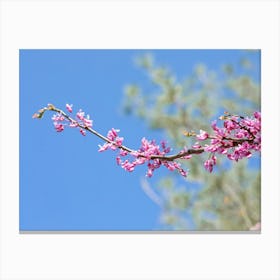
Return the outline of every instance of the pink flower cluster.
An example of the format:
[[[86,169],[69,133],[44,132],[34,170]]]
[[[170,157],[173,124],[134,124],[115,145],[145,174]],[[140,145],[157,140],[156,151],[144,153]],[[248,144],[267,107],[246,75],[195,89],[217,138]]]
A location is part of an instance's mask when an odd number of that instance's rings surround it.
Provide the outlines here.
[[[54,126],[57,132],[62,132],[66,126],[73,128],[79,127],[80,134],[81,133],[84,137],[86,134],[86,130],[80,127],[81,126],[89,128],[92,127],[92,120],[91,120],[89,115],[85,116],[85,113],[80,109],[76,114],[75,119],[69,118],[68,118],[63,114],[59,112],[55,113],[52,118]],[[69,113],[73,113],[72,106],[73,105],[66,104],[66,108]]]
[[[187,136],[194,136],[197,141],[192,145],[192,149],[185,148],[175,155],[168,155],[171,149],[167,146],[165,141],[162,141],[159,146],[154,140],[150,141],[142,137],[140,148],[136,151],[123,146],[124,137],[118,137],[119,130],[112,128],[107,134],[107,138],[92,129],[92,120],[81,109],[76,113],[74,118],[57,108],[52,104],[48,104],[48,106],[41,109],[33,115],[33,118],[41,118],[47,110],[56,112],[52,118],[54,126],[57,132],[62,132],[66,126],[73,128],[78,128],[81,134],[85,136],[87,130],[105,141],[103,145],[99,145],[99,152],[110,150],[119,151],[116,160],[117,164],[127,171],[131,172],[139,165],[147,164],[148,170],[146,176],[152,177],[154,171],[160,167],[164,166],[171,171],[177,170],[182,176],[186,177],[187,173],[176,160],[179,159],[190,159],[193,154],[200,154],[206,152],[210,153],[208,159],[204,162],[204,166],[207,171],[212,172],[217,162],[217,154],[224,155],[230,160],[238,161],[243,158],[250,158],[254,151],[261,152],[261,112],[255,112],[252,117],[244,117],[235,115],[231,115],[227,113],[219,118],[223,123],[222,127],[218,127],[217,120],[212,122],[211,126],[213,130],[212,134],[202,130],[197,134],[193,132],[189,132],[183,133]],[[72,105],[66,104],[67,111],[71,114],[73,113]],[[202,145],[203,140],[208,142]]]
[[[112,128],[107,134],[107,138],[112,142],[106,142],[103,146],[99,145],[99,152],[102,152],[109,149],[114,150],[115,150],[121,147],[122,146],[123,138],[118,136],[118,134],[117,133],[121,130]]]
[[[217,127],[217,121],[212,122],[212,127],[214,135],[210,136],[209,134],[204,131],[200,130],[200,134],[195,137],[200,141],[211,139],[209,144],[203,145],[204,151],[212,153],[212,156],[204,164],[204,166],[207,171],[212,172],[213,168],[217,161],[215,154],[219,154],[226,155],[228,159],[237,161],[245,157],[249,159],[252,155],[252,151],[261,151],[261,112],[255,112],[251,118],[247,117],[243,117],[231,115],[226,115],[219,118],[222,120],[224,120],[223,127]],[[192,148],[201,148],[202,146],[197,143]]]
[[[218,158],[214,155],[212,155],[211,158],[210,158],[204,162],[204,165],[205,169],[211,173],[213,170],[214,165],[216,165],[217,159]]]
[[[136,151],[131,151],[122,147],[123,138],[118,136],[119,130],[113,128],[108,132],[107,137],[111,142],[106,142],[103,146],[99,145],[99,153],[109,149],[114,150],[119,149],[119,153],[116,158],[117,164],[127,171],[132,172],[137,165],[147,164],[148,170],[146,174],[147,177],[152,177],[154,170],[159,168],[162,165],[168,169],[172,171],[177,170],[185,177],[187,176],[187,172],[181,168],[181,164],[175,161],[170,161],[162,159],[155,157],[162,157],[170,152],[170,147],[167,147],[165,142],[163,140],[160,146],[156,144],[155,140],[149,141],[145,138],[142,138],[141,143],[141,147]],[[124,159],[123,158],[128,156],[128,158]],[[190,158],[191,156],[187,157]]]

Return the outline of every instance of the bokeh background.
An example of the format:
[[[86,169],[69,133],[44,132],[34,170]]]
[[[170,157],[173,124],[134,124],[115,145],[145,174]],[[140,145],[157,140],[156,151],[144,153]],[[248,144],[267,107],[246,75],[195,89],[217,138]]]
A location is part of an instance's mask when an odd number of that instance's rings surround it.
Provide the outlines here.
[[[207,155],[196,156],[184,163],[190,174],[185,178],[162,168],[156,171],[151,179],[145,179],[146,166],[139,166],[133,173],[129,173],[117,166],[113,150],[98,154],[98,145],[104,142],[89,133],[84,138],[78,130],[68,129],[61,133],[55,131],[51,120],[52,114],[48,111],[41,120],[32,119],[32,115],[39,109],[51,103],[64,110],[66,103],[73,104],[73,111],[83,109],[93,120],[94,129],[105,135],[112,127],[120,129],[126,146],[138,149],[142,136],[158,141],[166,139],[175,152],[186,145],[190,145],[194,141],[182,135],[185,130],[209,130],[210,123],[225,111],[248,116],[260,108],[260,67],[261,53],[257,50],[20,50],[19,56],[20,66],[20,223],[20,231],[44,230],[69,231],[110,231],[191,230],[247,231],[260,220],[260,154],[234,164],[219,157],[219,162],[211,175],[204,170],[203,163]]]

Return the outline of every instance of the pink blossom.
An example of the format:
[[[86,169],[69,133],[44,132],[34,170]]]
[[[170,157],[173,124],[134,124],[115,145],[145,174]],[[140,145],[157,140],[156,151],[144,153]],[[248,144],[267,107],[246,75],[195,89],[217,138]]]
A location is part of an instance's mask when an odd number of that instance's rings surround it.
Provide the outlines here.
[[[112,128],[107,134],[107,138],[112,141],[116,140],[114,139],[119,135],[117,133],[121,130]]]
[[[80,109],[77,113],[76,115],[76,119],[75,120],[69,117],[68,119],[63,113],[57,112],[52,116],[53,123],[57,132],[59,132],[63,131],[65,127],[75,128],[78,127],[81,134],[84,136],[86,135],[86,131],[82,128],[87,128],[92,127],[92,121],[88,114],[86,118],[84,117],[85,113]],[[66,104],[66,108],[68,112],[72,113],[72,105]],[[50,107],[53,108],[55,107]]]
[[[122,162],[120,156],[117,156],[116,159],[118,165],[120,165]]]
[[[185,159],[191,159],[192,157],[192,155],[190,154],[188,155],[183,156],[180,158]]]
[[[90,120],[89,114],[88,116],[87,114],[87,118],[83,118],[82,120],[85,127],[92,127],[92,122],[94,121]]]
[[[120,130],[112,128],[107,134],[107,139],[113,142],[108,142],[102,145],[104,146],[99,145],[99,151],[102,152],[109,149],[114,150],[120,150],[116,158],[117,164],[127,171],[132,172],[136,166],[141,165],[146,163],[148,168],[146,176],[151,177],[154,171],[163,165],[170,170],[173,171],[177,169],[183,176],[187,176],[187,172],[182,169],[180,164],[175,161],[165,161],[158,158],[152,158],[158,156],[164,156],[170,151],[170,147],[167,146],[166,142],[162,141],[160,146],[156,144],[155,140],[148,141],[144,136],[141,141],[141,145],[138,150],[134,150],[129,153],[121,148],[123,140],[123,137],[119,137],[118,134]],[[122,162],[122,158],[129,157]],[[187,154],[186,159],[192,156]]]
[[[80,109],[76,114],[77,119],[82,120],[83,122],[84,118],[85,113]]]
[[[134,170],[135,164],[128,161],[128,160],[124,160],[126,161],[121,164],[122,168],[123,168],[127,171],[132,172]]]
[[[226,130],[223,128],[219,128],[217,125],[217,120],[216,120],[212,122],[211,126],[215,133],[216,137],[221,138],[225,137],[226,135]]]
[[[224,123],[224,127],[228,130],[226,131],[230,131],[234,129],[239,128],[238,124],[235,122],[231,120],[225,120]]]
[[[115,142],[117,146],[121,146],[124,138],[122,137],[116,137],[115,141],[113,142]]]
[[[118,137],[118,134],[116,134],[120,131],[117,129],[112,128],[112,129],[108,131],[107,136],[108,139],[113,142],[108,142],[104,144],[102,145],[104,146],[99,145],[100,148],[99,151],[100,152],[104,151],[108,149],[115,150],[122,145],[123,138],[122,137]],[[125,151],[122,151],[121,154],[124,155]]]
[[[72,128],[78,127],[78,122],[74,121],[75,122],[70,122],[69,127],[73,127]]]
[[[133,157],[137,157],[141,155],[142,154],[137,151],[133,151],[129,153],[131,154],[129,155],[135,156]]]
[[[201,140],[206,140],[209,136],[210,135],[206,132],[202,130],[200,130],[200,134],[195,136],[198,138],[196,139]]]
[[[65,118],[62,114],[58,113],[57,113],[53,115],[52,120],[55,122],[60,122],[65,120]]]
[[[163,150],[163,152],[167,154],[168,153],[172,150],[171,149],[170,147],[167,147],[166,141],[161,141],[161,146]]]
[[[129,153],[125,150],[121,149],[120,152],[120,156],[125,156]]]
[[[153,170],[150,168],[149,168],[146,174],[146,177],[152,177],[153,173]]]
[[[196,142],[193,146],[192,144],[192,148],[196,149],[200,149],[202,147],[200,143],[199,145],[199,142]]]
[[[135,160],[135,164],[137,165],[142,165],[143,164],[148,160],[144,157],[140,157],[136,159]]]
[[[109,143],[104,143],[106,144],[101,145],[103,146],[99,145],[99,149],[98,152],[102,152],[109,149],[111,146],[111,144]]]
[[[217,152],[220,154],[227,154],[228,153],[228,149],[223,146],[219,146],[221,147],[218,147]]]
[[[242,129],[238,130],[235,134],[235,137],[240,139],[244,138],[248,136],[248,132]]]
[[[184,155],[187,151],[188,153],[188,149],[189,148],[185,147],[178,153],[183,155],[180,157],[182,159],[189,159],[193,157],[191,156],[193,155],[189,154]]]
[[[216,145],[208,145],[206,144],[204,148],[204,152],[205,151],[213,153],[217,151],[218,150],[218,146]]]
[[[165,162],[164,164],[170,171],[174,171],[176,168],[173,163],[172,165],[172,163],[173,162]]]
[[[238,160],[243,158],[246,157],[248,158],[252,156],[251,152],[250,151],[251,146],[247,143],[249,142],[243,142],[243,143],[234,148],[233,153],[230,153],[227,155],[230,160],[233,160],[238,161]]]
[[[62,132],[64,130],[64,126],[63,125],[59,123],[55,123],[54,125],[57,132]]]
[[[252,118],[246,117],[246,118],[235,116],[231,116],[221,117],[220,119],[224,120],[224,128],[219,128],[217,125],[217,121],[212,122],[212,126],[214,134],[211,138],[210,145],[206,144],[204,147],[204,151],[208,152],[221,154],[226,155],[228,159],[237,161],[245,157],[249,159],[252,155],[252,151],[260,151],[261,147],[261,116],[260,112],[255,112]],[[205,168],[212,173],[214,163],[210,160],[209,160],[204,163]],[[232,139],[233,136],[237,139],[240,139],[240,143]]]
[[[80,132],[84,137],[86,134],[85,130],[81,129],[80,128]]]
[[[180,168],[179,170],[180,174],[184,177],[187,177],[188,174],[184,169]]]
[[[213,130],[217,132],[218,131],[219,131],[218,127],[217,126],[217,120],[213,120],[215,121],[212,121],[211,126]]]
[[[214,165],[215,165],[217,160],[216,156],[213,155],[210,159],[206,160],[204,164],[205,169],[211,173],[213,170]]]
[[[72,106],[74,105],[70,104],[72,105],[66,104],[66,108],[68,111],[68,112],[72,113]]]
[[[178,170],[181,175],[185,177],[187,176],[187,172],[181,167],[181,164],[175,161],[171,161],[173,162],[164,162],[164,165],[171,171]]]
[[[257,119],[260,123],[261,119],[261,113],[259,112],[254,112],[254,114],[253,114],[256,120]]]

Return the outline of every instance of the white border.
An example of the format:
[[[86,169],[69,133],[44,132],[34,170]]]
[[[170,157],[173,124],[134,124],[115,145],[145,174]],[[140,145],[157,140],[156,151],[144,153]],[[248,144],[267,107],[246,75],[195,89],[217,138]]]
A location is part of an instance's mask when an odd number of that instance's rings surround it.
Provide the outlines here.
[[[107,1],[26,1],[1,0],[1,161],[1,237],[0,242],[1,258],[0,279],[7,279],[174,279],[279,279],[279,232],[279,124],[279,1],[261,1]],[[263,128],[262,177],[262,234],[256,235],[171,235],[125,234],[111,235],[97,234],[93,235],[57,234],[18,234],[18,138],[18,52],[18,48],[195,48],[262,48],[262,106]]]

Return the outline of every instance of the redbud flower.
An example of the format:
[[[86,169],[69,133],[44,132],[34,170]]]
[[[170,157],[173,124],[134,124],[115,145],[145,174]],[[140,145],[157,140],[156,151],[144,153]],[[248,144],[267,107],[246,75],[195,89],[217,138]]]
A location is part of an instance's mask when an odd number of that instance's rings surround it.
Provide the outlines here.
[[[80,109],[77,113],[76,116],[79,120],[83,120],[84,118],[85,113]]]
[[[55,122],[60,122],[65,120],[65,118],[62,114],[58,113],[57,113],[53,115],[52,120]]]
[[[198,138],[196,139],[201,140],[205,140],[209,137],[208,133],[202,130],[200,130],[200,134],[195,136]]]
[[[68,111],[68,112],[72,113],[72,106],[74,105],[70,104],[72,105],[66,104],[66,108]]]
[[[141,165],[147,163],[148,170],[146,174],[147,177],[152,177],[154,170],[158,169],[162,165],[163,165],[170,170],[173,171],[177,169],[183,176],[187,176],[187,172],[182,169],[180,163],[174,161],[161,160],[155,156],[165,156],[171,149],[167,146],[165,141],[162,141],[160,146],[156,144],[155,140],[149,141],[144,137],[141,141],[141,147],[137,151],[133,150],[134,151],[129,152],[122,147],[123,138],[118,136],[120,130],[112,128],[107,134],[107,137],[111,142],[104,143],[103,146],[99,145],[99,153],[109,149],[113,150],[117,150],[119,147],[119,153],[116,158],[117,164],[127,171],[132,172],[137,165]],[[187,159],[191,158],[191,155],[186,155],[181,157]],[[121,158],[125,157],[128,156],[128,159],[122,160]],[[180,152],[186,152],[186,148]]]
[[[202,146],[198,143],[200,142],[196,142],[193,146],[192,144],[192,148],[196,149],[200,149]]]
[[[66,115],[61,112],[56,112],[53,116],[52,118],[56,131],[59,132],[63,131],[66,125],[67,127],[74,128],[79,127],[80,129],[79,128],[80,133],[84,136],[86,135],[86,131],[83,128],[88,128],[92,127],[92,120],[91,120],[89,115],[88,114],[86,118],[84,113],[81,109],[77,112],[75,120],[69,117],[70,118],[68,118],[64,116]],[[72,107],[73,105],[66,104],[66,108],[68,112],[72,113]],[[53,110],[55,107],[52,105],[49,110]],[[43,110],[41,108],[41,110],[39,112]]]
[[[205,169],[211,173],[213,171],[213,167],[216,163],[217,158],[215,158],[217,157],[213,155],[210,159],[206,160],[204,164]]]
[[[106,150],[112,146],[112,144],[110,143],[104,143],[106,144],[101,145],[103,146],[99,145],[98,144],[99,148],[98,152],[102,152]]]
[[[80,132],[84,137],[86,134],[85,130],[81,129],[80,128]]]
[[[62,124],[56,123],[54,125],[57,132],[62,132],[64,130],[64,126]]]
[[[92,122],[94,121],[90,120],[89,114],[88,116],[87,114],[87,118],[83,118],[83,120],[82,120],[85,127],[92,127]]]
[[[239,128],[238,124],[237,123],[230,120],[225,120],[224,123],[224,127],[228,130],[226,131],[230,131],[234,129]]]
[[[253,114],[255,118],[259,121],[261,121],[261,113],[259,112],[254,112],[254,114]]]
[[[78,127],[78,122],[74,121],[75,122],[70,122],[69,127],[74,127],[72,128],[77,127]]]

